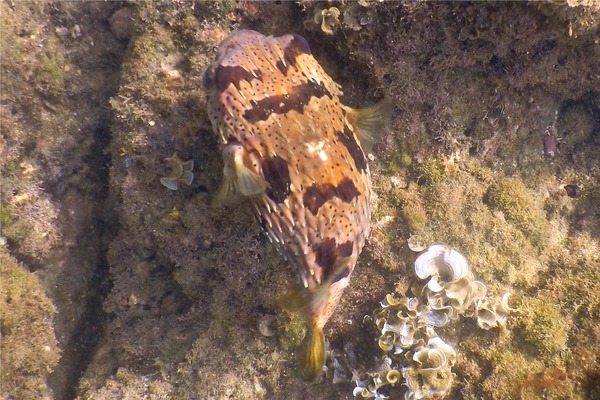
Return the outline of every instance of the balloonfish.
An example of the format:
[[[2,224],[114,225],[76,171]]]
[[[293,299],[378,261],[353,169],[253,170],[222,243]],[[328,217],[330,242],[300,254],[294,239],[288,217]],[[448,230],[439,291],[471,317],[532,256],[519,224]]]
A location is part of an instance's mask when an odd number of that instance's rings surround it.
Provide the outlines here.
[[[307,41],[299,35],[290,34],[279,37],[265,36],[255,31],[241,30],[225,38],[218,48],[215,61],[204,71],[203,82],[207,96],[208,115],[221,143],[224,164],[223,181],[214,198],[213,206],[225,206],[248,198],[256,217],[277,249],[293,266],[299,275],[300,289],[290,291],[279,300],[284,308],[304,313],[308,328],[302,366],[305,377],[313,381],[321,374],[326,356],[323,328],[333,312],[349,280],[370,229],[371,185],[368,164],[358,137],[373,137],[380,129],[391,108],[386,100],[367,109],[357,110],[342,105],[339,98],[342,94],[339,86],[329,77],[311,54]]]

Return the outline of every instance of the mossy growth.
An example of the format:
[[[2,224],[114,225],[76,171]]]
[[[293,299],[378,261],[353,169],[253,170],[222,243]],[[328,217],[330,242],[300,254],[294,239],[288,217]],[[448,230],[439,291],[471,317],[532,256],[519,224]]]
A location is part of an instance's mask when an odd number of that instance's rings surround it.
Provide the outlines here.
[[[300,315],[289,314],[289,321],[282,313],[278,317],[278,324],[281,328],[280,341],[280,345],[283,350],[290,352],[299,350],[303,343],[303,340],[306,335],[306,320]]]
[[[103,388],[94,393],[94,384],[93,380],[86,377],[82,379],[79,390],[82,394],[79,398],[86,400],[91,400],[97,398],[102,398],[106,399],[113,398],[135,398],[139,399],[143,398],[160,399],[164,399],[173,398],[173,385],[156,376],[151,378],[146,375],[132,371],[126,368],[122,367],[117,370],[116,374],[107,380]]]
[[[0,229],[5,227],[7,223],[9,220],[10,211],[8,205],[4,204],[0,204]]]
[[[401,172],[402,170],[407,168],[411,165],[412,161],[411,155],[407,152],[402,150],[395,153],[389,164],[389,167],[392,173],[396,174]]]
[[[519,179],[506,178],[499,181],[492,185],[487,194],[488,205],[493,209],[502,212],[507,220],[515,225],[526,234],[531,235],[536,244],[543,244],[547,238],[548,224],[543,213],[542,207],[532,194]]]
[[[493,369],[492,373],[482,383],[481,388],[483,392],[484,398],[495,399],[539,399],[539,393],[536,393],[533,388],[528,387],[527,383],[530,376],[533,372],[543,370],[544,366],[539,360],[527,358],[524,354],[506,351],[497,352],[491,361]]]
[[[534,353],[546,356],[551,356],[556,354],[566,348],[571,322],[561,313],[559,308],[555,305],[542,298],[524,298],[518,307],[520,315],[517,319],[515,330]]]
[[[2,279],[2,290],[0,294],[1,334],[0,351],[0,380],[2,384],[0,397],[17,399],[52,398],[52,392],[46,383],[46,379],[58,362],[60,352],[53,328],[53,318],[56,310],[35,275],[29,272],[9,255],[5,247],[0,247],[0,275]]]
[[[435,158],[427,158],[424,162],[417,166],[417,173],[420,180],[427,184],[433,184],[437,183],[443,179],[446,174],[447,170],[446,165],[443,160]]]
[[[406,190],[402,189],[396,189],[394,192],[395,200],[401,209],[401,214],[404,219],[410,228],[412,232],[417,232],[423,229],[427,223],[427,214],[424,205],[423,199],[418,189],[418,185],[412,181]]]
[[[60,234],[55,223],[58,213],[55,206],[50,200],[47,195],[38,188],[27,188],[24,193],[19,194],[10,198],[10,203],[2,205],[2,235],[18,246],[19,251],[32,257],[40,262],[60,240]]]
[[[397,174],[404,175],[412,164],[413,163],[412,152],[406,140],[398,135],[392,135],[389,146],[385,145],[385,150],[391,150],[388,160],[385,163],[389,172],[395,175]],[[375,144],[375,151],[379,153],[383,150],[383,144]]]
[[[38,78],[38,87],[42,90],[43,94],[47,94],[57,99],[64,94],[70,69],[64,57],[63,52],[53,50],[59,47],[54,36],[50,36],[46,47],[46,51],[40,57]]]

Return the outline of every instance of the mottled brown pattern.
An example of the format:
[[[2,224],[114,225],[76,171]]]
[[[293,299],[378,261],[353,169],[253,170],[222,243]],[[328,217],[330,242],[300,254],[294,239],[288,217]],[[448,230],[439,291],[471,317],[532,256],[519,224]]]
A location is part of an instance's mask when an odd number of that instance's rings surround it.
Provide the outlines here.
[[[248,82],[252,81],[254,79],[261,79],[261,73],[259,69],[251,72],[240,66],[220,66],[215,69],[214,73],[217,91],[222,92],[232,84],[238,89],[240,88],[240,81],[244,80]]]
[[[356,140],[354,133],[345,126],[343,132],[337,132],[337,136],[347,149],[353,159],[356,166],[361,172],[366,170],[367,166],[366,158],[362,150]]]
[[[340,244],[337,244],[335,239],[331,238],[327,238],[318,245],[314,246],[316,263],[320,265],[324,272],[323,275],[323,279],[326,280],[332,276],[334,263],[339,259],[349,258],[352,255],[353,247],[351,240]]]
[[[288,67],[291,65],[295,65],[296,59],[299,55],[304,54],[310,54],[310,49],[308,44],[304,38],[298,35],[292,34],[293,38],[289,45],[284,48],[284,57],[285,63],[281,60],[277,60],[276,67],[283,72],[284,75],[287,74]]]
[[[322,336],[322,330],[346,287],[369,232],[371,187],[367,162],[348,119],[347,110],[340,102],[341,90],[312,56],[305,40],[297,35],[267,37],[252,31],[239,31],[226,38],[218,48],[216,61],[207,69],[205,77],[209,82],[211,70],[217,81],[215,90],[208,90],[208,114],[222,144],[239,142],[243,150],[223,156],[225,165],[232,166],[241,159],[247,168],[245,179],[263,178],[267,185],[266,192],[253,194],[249,198],[256,216],[278,250],[294,267],[304,288],[305,312],[313,338]],[[313,377],[320,372],[325,344],[321,342],[312,349],[320,349],[308,366],[309,376]],[[228,167],[229,174],[239,170]]]
[[[243,117],[250,123],[254,123],[267,120],[271,114],[285,114],[291,110],[294,110],[301,114],[312,97],[319,98],[327,94],[331,99],[331,94],[322,86],[314,82],[307,82],[293,87],[291,91],[286,95],[279,95],[266,97],[256,102],[251,109],[245,111]]]
[[[290,177],[287,162],[282,158],[278,156],[272,157],[265,157],[261,162],[262,165],[264,178],[268,182],[270,187],[266,194],[276,203],[281,203],[290,195]]]
[[[303,197],[303,205],[310,210],[313,215],[317,215],[319,210],[326,202],[335,197],[339,198],[346,203],[350,202],[360,194],[351,179],[346,177],[336,186],[329,183],[319,185],[315,184],[307,188]]]

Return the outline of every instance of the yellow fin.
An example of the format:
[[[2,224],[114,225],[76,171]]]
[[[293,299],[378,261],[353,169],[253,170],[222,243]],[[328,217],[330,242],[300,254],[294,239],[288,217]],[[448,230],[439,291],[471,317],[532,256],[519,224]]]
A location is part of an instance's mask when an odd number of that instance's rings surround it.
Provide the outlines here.
[[[393,106],[387,97],[372,106],[362,109],[358,109],[346,108],[348,120],[355,130],[355,132],[359,139],[364,152],[367,153],[371,152],[374,145],[381,137],[388,126],[393,110]]]
[[[236,159],[237,187],[242,195],[247,196],[256,195],[264,192],[268,189],[268,184],[264,178],[252,171],[240,162],[238,163]]]
[[[219,207],[234,204],[244,199],[249,196],[256,195],[265,192],[269,186],[265,179],[245,166],[243,163],[242,158],[239,154],[232,154],[232,166],[228,166],[228,160],[225,160],[224,175],[223,181],[216,193],[212,203],[212,207]]]
[[[277,303],[281,308],[290,313],[296,314],[302,311],[304,306],[304,301],[301,290],[297,289],[289,291],[277,299]]]
[[[237,203],[243,200],[244,196],[236,188],[236,184],[237,178],[234,176],[229,176],[225,175],[222,182],[213,199],[212,203],[212,207],[221,207],[226,206]]]
[[[306,380],[313,381],[317,379],[320,375],[324,366],[326,357],[325,338],[322,329],[315,327],[313,331],[309,333],[306,350],[305,350],[302,368],[304,377]]]

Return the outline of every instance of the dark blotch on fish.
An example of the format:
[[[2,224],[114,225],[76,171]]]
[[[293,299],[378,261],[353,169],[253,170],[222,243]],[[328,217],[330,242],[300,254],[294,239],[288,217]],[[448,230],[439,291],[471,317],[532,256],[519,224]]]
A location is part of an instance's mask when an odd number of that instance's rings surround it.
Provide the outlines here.
[[[340,140],[344,145],[347,149],[353,159],[356,166],[361,172],[365,171],[367,167],[367,162],[364,154],[362,150],[356,140],[353,132],[348,129],[348,127],[344,127],[344,132],[336,132]]]
[[[332,284],[341,280],[349,276],[351,271],[351,269],[347,267],[346,267],[333,279]]]
[[[240,66],[218,66],[215,71],[215,79],[217,86],[217,90],[221,92],[225,91],[231,83],[238,89],[240,89],[240,81],[244,80],[250,83],[253,79],[257,79],[261,80],[262,75],[259,69],[251,72]]]
[[[305,106],[309,102],[312,97],[320,98],[326,95],[332,98],[331,94],[322,86],[314,82],[307,82],[293,87],[288,96],[280,95],[267,97],[255,102],[252,108],[244,112],[243,117],[250,123],[254,123],[267,120],[272,113],[276,114],[283,115],[292,110],[294,110],[302,114]]]
[[[315,252],[316,262],[323,270],[323,279],[327,280],[333,272],[333,266],[338,259],[348,258],[352,255],[353,245],[351,241],[349,241],[339,244],[337,244],[334,238],[327,238],[314,248]]]
[[[303,197],[303,205],[310,210],[313,215],[316,215],[323,204],[334,197],[339,197],[343,202],[349,203],[359,195],[359,193],[354,183],[347,176],[336,186],[329,183],[318,185],[316,184],[308,187]]]
[[[338,184],[336,191],[336,195],[344,202],[349,203],[355,198],[359,195],[359,193],[355,185],[352,180],[346,177]]]
[[[290,195],[290,177],[287,162],[282,158],[278,156],[266,157],[261,163],[264,177],[271,187],[267,192],[267,194],[271,199],[277,203],[281,203]]]

